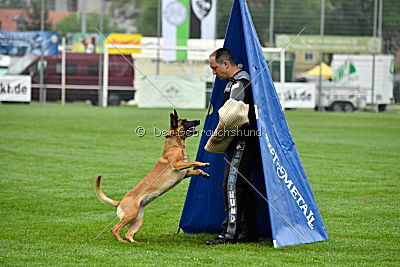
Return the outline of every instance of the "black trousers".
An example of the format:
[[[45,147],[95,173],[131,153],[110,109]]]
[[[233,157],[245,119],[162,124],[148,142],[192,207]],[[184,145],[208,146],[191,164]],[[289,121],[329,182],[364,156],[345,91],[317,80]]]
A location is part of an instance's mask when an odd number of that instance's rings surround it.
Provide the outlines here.
[[[254,195],[255,191],[249,184],[250,180],[250,174],[252,169],[253,163],[257,160],[260,153],[258,141],[253,139],[246,140],[234,140],[229,147],[226,154],[226,158],[229,163],[226,163],[223,188],[224,188],[225,204],[225,208],[228,215],[222,225],[223,231],[222,235],[227,238],[232,239],[237,239],[239,234],[243,234],[249,237],[254,237],[258,236],[257,221],[256,215],[257,205],[256,200]]]

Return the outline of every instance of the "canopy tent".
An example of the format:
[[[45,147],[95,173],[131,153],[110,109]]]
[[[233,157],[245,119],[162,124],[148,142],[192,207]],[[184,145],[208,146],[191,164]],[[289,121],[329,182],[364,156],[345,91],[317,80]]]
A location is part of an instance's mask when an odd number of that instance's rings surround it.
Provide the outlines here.
[[[309,70],[303,73],[301,73],[301,76],[320,76],[320,65],[318,64]],[[332,71],[331,69],[326,63],[322,62],[322,76],[328,79],[331,79],[332,75]]]
[[[245,0],[235,0],[233,6],[225,39],[224,47],[228,48],[233,54],[237,63],[250,73],[257,120],[257,125],[259,132],[260,155],[254,155],[255,165],[252,171],[251,177],[246,177],[258,191],[254,190],[258,205],[257,213],[259,230],[262,235],[270,237],[275,247],[320,241],[328,239],[326,230],[316,204],[292,138],[262,52],[260,44]],[[203,134],[200,141],[196,160],[211,163],[213,167],[205,169],[212,177],[208,179],[201,177],[192,177],[189,186],[179,226],[186,233],[219,233],[221,229],[221,224],[226,215],[224,207],[223,191],[222,187],[225,164],[224,154],[216,154],[205,152],[204,147],[209,137],[208,132],[216,128],[219,119],[217,110],[222,106],[222,96],[226,82],[216,77],[210,101],[214,108],[213,112],[206,116]]]

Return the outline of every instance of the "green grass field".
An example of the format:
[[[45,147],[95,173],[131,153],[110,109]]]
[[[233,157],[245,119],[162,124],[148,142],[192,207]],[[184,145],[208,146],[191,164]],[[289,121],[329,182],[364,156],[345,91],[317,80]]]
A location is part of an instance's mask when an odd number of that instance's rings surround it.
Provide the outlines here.
[[[274,249],[267,239],[260,243],[205,247],[204,242],[214,236],[206,234],[190,235],[176,232],[189,180],[185,180],[175,188],[150,204],[146,209],[144,225],[135,237],[137,243],[121,243],[114,240],[109,230],[116,222],[115,208],[100,203],[95,194],[93,185],[97,175],[103,175],[103,191],[113,199],[119,200],[153,167],[163,148],[164,138],[153,136],[153,127],[167,129],[170,109],[139,109],[131,107],[117,107],[101,108],[80,104],[70,104],[63,107],[55,104],[0,105],[0,194],[1,198],[0,263],[6,265],[73,265],[77,264],[106,265],[187,265],[202,264],[225,265],[300,265],[309,264],[350,265],[400,265],[400,113],[375,114],[371,113],[319,113],[311,111],[286,111],[287,119],[329,235],[329,241]],[[206,110],[180,110],[180,116],[192,119],[204,119]],[[199,137],[187,140],[187,150],[193,159],[196,153]],[[143,138],[134,134],[137,126],[143,126],[148,132]]]

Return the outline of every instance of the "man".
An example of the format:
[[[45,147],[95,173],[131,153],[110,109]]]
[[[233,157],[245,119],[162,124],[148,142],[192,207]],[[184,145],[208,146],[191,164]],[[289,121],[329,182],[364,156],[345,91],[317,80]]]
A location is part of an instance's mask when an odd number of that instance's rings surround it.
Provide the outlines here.
[[[257,206],[254,195],[254,191],[248,183],[252,166],[252,163],[256,161],[259,154],[259,148],[258,139],[255,134],[257,129],[252,91],[249,74],[237,65],[231,52],[225,48],[220,48],[213,52],[209,58],[209,63],[214,75],[216,75],[222,80],[229,80],[225,88],[223,100],[224,104],[230,98],[249,104],[249,110],[248,115],[250,124],[240,128],[238,133],[231,143],[226,151],[226,165],[223,186],[224,190],[225,208],[228,215],[222,225],[223,231],[216,239],[207,241],[207,245],[242,242],[253,242],[258,241],[258,235],[256,213]]]

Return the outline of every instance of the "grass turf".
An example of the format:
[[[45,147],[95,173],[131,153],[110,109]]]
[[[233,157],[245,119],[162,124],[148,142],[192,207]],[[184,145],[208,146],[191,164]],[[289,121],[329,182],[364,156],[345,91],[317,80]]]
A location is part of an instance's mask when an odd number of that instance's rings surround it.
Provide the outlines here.
[[[108,230],[116,223],[115,209],[100,203],[95,195],[93,184],[97,175],[103,175],[103,189],[109,197],[118,200],[139,181],[153,167],[163,148],[164,138],[153,136],[154,128],[164,129],[168,128],[169,109],[140,109],[129,107],[110,107],[106,109],[79,104],[70,104],[63,107],[53,104],[44,105],[32,104],[28,105],[0,105],[0,196],[1,218],[0,241],[0,263],[8,265],[61,265],[84,264],[117,265],[135,264],[146,265],[197,264],[276,265],[311,264],[370,265],[399,265],[400,244],[400,186],[400,114],[391,113],[350,113],[320,113],[309,111],[287,111],[286,116],[330,238],[330,241],[274,249],[267,239],[257,244],[241,244],[206,247],[203,242],[214,236],[206,234],[189,235],[176,232],[189,180],[185,180],[175,188],[150,204],[145,210],[145,222],[135,238],[139,243],[125,244],[115,241]],[[206,110],[180,110],[180,116],[192,119],[204,119]],[[199,138],[193,137],[187,141],[187,150],[194,159]],[[136,126],[142,126],[148,131],[144,137],[138,137],[135,133]]]

